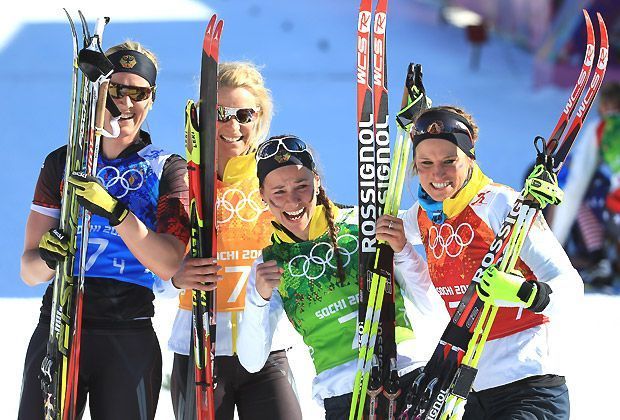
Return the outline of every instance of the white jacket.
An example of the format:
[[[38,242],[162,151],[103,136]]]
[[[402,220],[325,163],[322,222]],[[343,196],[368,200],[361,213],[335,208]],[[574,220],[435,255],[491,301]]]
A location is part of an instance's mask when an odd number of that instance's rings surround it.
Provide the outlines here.
[[[534,223],[526,239],[520,255],[524,263],[532,270],[538,281],[545,282],[551,287],[550,303],[542,313],[549,318],[549,322],[508,336],[487,342],[478,366],[478,372],[474,385],[474,390],[482,390],[513,382],[530,376],[548,374],[563,374],[559,363],[571,347],[564,344],[562,334],[569,334],[571,313],[578,313],[583,295],[583,283],[578,273],[572,266],[566,254],[541,216]],[[487,191],[484,201],[468,205],[484,223],[497,233],[504,219],[511,209],[519,193],[501,185],[491,183],[482,190]],[[419,204],[415,203],[403,216],[406,236],[409,242],[415,245],[421,244],[420,231],[417,219]],[[444,296],[448,305],[448,296]]]

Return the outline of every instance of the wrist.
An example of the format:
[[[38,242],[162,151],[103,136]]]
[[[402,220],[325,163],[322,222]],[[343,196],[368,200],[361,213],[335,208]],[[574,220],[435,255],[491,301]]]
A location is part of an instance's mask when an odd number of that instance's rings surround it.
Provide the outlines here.
[[[531,282],[524,280],[517,292],[517,297],[525,303],[525,307],[528,308],[532,305],[533,302],[536,297],[537,288],[535,284]]]
[[[178,289],[179,290],[183,289],[181,288],[175,284],[174,279],[174,278],[173,276],[170,280],[170,281],[174,288]]]
[[[126,219],[130,212],[127,206],[121,201],[117,199],[117,203],[116,203],[109,219],[110,225],[114,227],[119,225]]]
[[[536,281],[531,282],[536,286],[536,292],[531,304],[528,309],[536,313],[540,313],[546,309],[550,302],[550,295],[552,291],[551,287],[547,283]]]

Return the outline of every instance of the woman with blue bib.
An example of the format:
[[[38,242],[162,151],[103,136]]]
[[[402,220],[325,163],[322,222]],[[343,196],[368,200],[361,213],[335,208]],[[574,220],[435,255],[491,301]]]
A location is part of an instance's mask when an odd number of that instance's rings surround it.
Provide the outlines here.
[[[66,146],[56,149],[47,156],[39,176],[26,227],[24,250],[21,261],[21,276],[25,283],[33,285],[49,282],[54,275],[56,264],[67,256],[67,239],[58,228],[62,189],[66,181],[75,186],[81,205],[92,213],[86,267],[79,377],[77,387],[77,409],[82,414],[88,396],[91,418],[108,420],[154,418],[160,390],[162,361],[160,347],[151,323],[154,312],[153,286],[156,281],[170,279],[182,263],[188,241],[187,191],[186,164],[182,158],[153,145],[149,134],[141,129],[155,98],[157,63],[154,54],[136,42],[128,41],[107,50],[106,55],[115,66],[108,91],[120,111],[120,135],[116,138],[102,137],[95,178],[76,174],[64,181]],[[39,321],[31,339],[26,356],[18,418],[25,420],[43,419],[43,400],[39,376],[49,334],[52,287],[50,283],[44,296]],[[109,133],[111,116],[106,111],[105,128]]]

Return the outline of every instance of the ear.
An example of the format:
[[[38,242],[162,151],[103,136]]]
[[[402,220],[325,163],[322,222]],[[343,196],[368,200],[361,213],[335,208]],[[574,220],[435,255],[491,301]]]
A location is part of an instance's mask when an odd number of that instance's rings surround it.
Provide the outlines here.
[[[315,173],[314,176],[314,183],[315,195],[319,196],[319,190],[321,186],[321,181],[319,175]]]

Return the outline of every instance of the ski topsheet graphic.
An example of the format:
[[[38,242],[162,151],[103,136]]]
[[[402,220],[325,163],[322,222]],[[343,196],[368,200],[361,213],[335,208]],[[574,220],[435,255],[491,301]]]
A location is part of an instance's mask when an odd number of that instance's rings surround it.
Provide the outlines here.
[[[185,122],[186,138],[186,151],[188,164],[191,232],[191,257],[196,258],[212,257],[216,255],[217,248],[215,221],[217,168],[216,159],[217,79],[218,69],[219,43],[224,23],[213,14],[207,27],[203,43],[200,90],[200,101],[198,110],[192,100],[187,102]],[[215,292],[192,290],[192,346],[190,350],[193,360],[188,377],[187,396],[185,418],[189,420],[215,420],[214,399],[213,395],[215,378],[213,370],[213,357],[215,353],[216,321]]]

